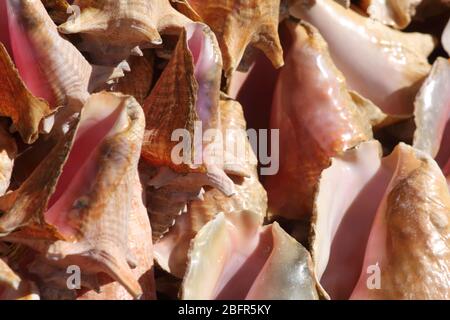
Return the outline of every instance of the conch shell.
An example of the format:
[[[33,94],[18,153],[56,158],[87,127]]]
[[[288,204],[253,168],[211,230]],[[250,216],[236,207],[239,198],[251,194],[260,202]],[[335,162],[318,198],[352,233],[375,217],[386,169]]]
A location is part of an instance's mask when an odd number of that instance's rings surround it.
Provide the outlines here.
[[[155,287],[153,275],[153,260],[152,235],[149,218],[145,207],[142,202],[142,190],[140,182],[136,172],[134,180],[131,183],[132,189],[128,191],[131,192],[131,206],[128,230],[128,247],[130,251],[129,255],[135,260],[136,268],[131,270],[141,286],[143,294],[140,298],[147,300],[156,298],[155,291]],[[83,300],[125,300],[133,298],[119,282],[110,282],[100,287],[99,293],[94,290],[91,290],[81,295],[76,299]]]
[[[429,75],[425,81],[416,98],[415,105],[415,116],[416,130],[414,136],[414,147],[428,153],[431,157],[437,157],[439,150],[445,158],[445,163],[450,157],[450,151],[448,145],[450,137],[450,61],[443,58],[437,58]]]
[[[78,126],[68,127],[66,134],[34,171],[30,177],[17,190],[4,196],[0,201],[2,207],[6,213],[0,219],[0,232],[8,235],[8,241],[23,243],[45,254],[50,261],[63,266],[74,264],[80,266],[85,274],[104,272],[123,285],[134,298],[142,296],[142,290],[130,267],[135,265],[129,255],[129,225],[130,211],[141,210],[139,203],[142,199],[135,196],[133,201],[129,193],[136,184],[137,165],[144,128],[144,119],[142,111],[134,98],[112,93],[99,93],[91,96],[83,108]],[[51,166],[53,170],[47,170]]]
[[[214,35],[206,25],[199,23],[191,23],[181,34],[176,48],[172,57],[144,105],[144,111],[146,115],[146,134],[142,149],[142,159],[144,163],[156,169],[158,174],[152,176],[149,183],[152,187],[147,190],[147,200],[155,240],[159,239],[173,224],[175,217],[181,213],[187,201],[198,198],[202,192],[202,187],[207,185],[217,188],[229,197],[235,192],[232,180],[224,172],[222,155],[216,152],[216,146],[222,147],[214,136],[207,141],[194,130],[206,132],[210,129],[220,130],[220,116],[219,101],[222,64],[219,49]],[[173,160],[175,152],[181,153],[180,144],[183,152],[182,159]],[[177,132],[181,134],[174,139],[173,135]],[[184,141],[176,142],[181,137]]]
[[[445,179],[436,163],[426,154],[402,143],[398,145],[390,156],[381,160],[381,145],[376,141],[369,141],[333,159],[331,167],[322,172],[312,220],[311,253],[317,275],[323,287],[333,299],[434,299],[448,299],[450,294],[448,270],[450,262],[449,224],[450,204],[450,196]]]
[[[11,118],[13,124],[20,134],[23,140],[28,143],[34,142],[38,137],[41,126],[45,121],[45,117],[52,115],[52,111],[47,102],[34,96],[27,88],[21,79],[19,74],[7,52],[5,47],[0,42],[0,77],[5,80],[0,82],[0,115]]]
[[[88,89],[92,68],[82,55],[70,42],[60,36],[56,26],[46,11],[41,1],[35,0],[6,0],[9,27],[11,51],[19,72],[27,86],[33,94],[48,101],[52,108],[72,103],[80,106],[88,97]]]
[[[338,69],[342,71],[350,87],[373,102],[387,114],[396,115],[411,115],[413,111],[413,102],[421,82],[426,76],[431,68],[426,58],[434,48],[434,42],[431,36],[418,33],[405,33],[391,29],[381,23],[362,16],[350,9],[346,9],[332,0],[315,0],[311,6],[300,0],[292,0],[290,11],[292,15],[313,24],[317,28],[329,45],[331,55]]]
[[[275,175],[265,177],[264,184],[269,196],[269,213],[293,219],[301,219],[311,214],[314,193],[321,171],[329,165],[330,157],[339,154],[363,141],[370,139],[372,135],[370,123],[352,99],[343,76],[336,68],[329,54],[327,45],[315,28],[310,25],[287,21],[288,27],[293,39],[293,43],[287,54],[285,67],[281,71],[274,96],[271,119],[271,128],[280,130],[279,172]]]
[[[51,265],[45,257],[37,257],[32,264],[28,266],[28,271],[39,279],[38,285],[43,299],[86,300],[128,300],[134,298],[118,281],[112,281],[106,274],[91,275],[82,273],[81,283],[82,289],[78,290],[68,289],[66,282],[68,278],[67,269],[60,266]],[[153,262],[150,224],[146,209],[142,202],[142,190],[141,185],[136,173],[130,188],[131,206],[128,229],[128,240],[129,256],[137,266],[132,271],[142,288],[143,294],[140,298],[146,300],[155,299],[155,286],[153,276]]]
[[[241,61],[248,46],[250,45],[263,51],[277,69],[283,65],[283,50],[281,46],[278,31],[280,4],[280,0],[268,0],[264,1],[252,0],[212,0],[208,1],[200,0],[172,0],[178,9],[195,21],[201,21],[209,25],[216,35],[221,49],[224,63],[224,68],[226,77],[230,77],[233,71],[237,69]]]
[[[217,189],[207,189],[200,200],[194,200],[188,203],[186,211],[176,219],[175,224],[163,238],[155,244],[155,259],[163,269],[180,278],[184,276],[188,254],[189,243],[205,224],[211,220],[220,212],[225,212],[237,217],[247,214],[251,214],[255,216],[254,222],[259,226],[264,220],[267,209],[267,195],[258,179],[256,167],[257,161],[245,132],[246,125],[242,108],[239,103],[223,95],[220,102],[222,133],[224,140],[225,152],[230,151],[230,145],[236,152],[242,145],[245,149],[242,155],[230,154],[225,163],[225,171],[233,180],[235,184],[236,194],[229,198]]]
[[[386,25],[394,27],[398,29],[402,29],[406,27],[410,24],[412,17],[416,14],[416,9],[424,0],[363,0],[359,5],[368,13],[370,17]]]
[[[187,269],[182,285],[181,299],[240,299],[271,300],[278,299],[309,300],[318,299],[314,274],[311,267],[311,261],[308,251],[300,244],[286,233],[276,222],[268,226],[254,228],[254,224],[247,225],[240,216],[237,223],[231,215],[220,213],[202,228],[191,244]]]
[[[211,31],[206,25],[199,23],[192,23],[182,33],[172,57],[154,88],[144,104],[144,111],[146,115],[146,139],[143,146],[142,156],[145,161],[155,165],[166,166],[177,172],[184,172],[195,169],[194,159],[190,159],[193,164],[182,163],[177,165],[172,159],[172,150],[177,145],[177,141],[172,141],[172,133],[177,129],[185,129],[194,136],[195,121],[203,121],[206,129],[219,124],[218,110],[221,68],[222,64],[216,39]],[[190,155],[194,157],[194,151]]]
[[[90,52],[94,59],[110,60],[116,62],[126,59],[134,51],[163,44],[160,33],[172,33],[177,32],[185,25],[191,21],[171,7],[169,0],[136,0],[132,1],[102,0],[77,0],[73,3],[81,9],[81,14],[73,19],[59,26],[59,31],[66,34],[81,33],[84,39],[83,50]]]

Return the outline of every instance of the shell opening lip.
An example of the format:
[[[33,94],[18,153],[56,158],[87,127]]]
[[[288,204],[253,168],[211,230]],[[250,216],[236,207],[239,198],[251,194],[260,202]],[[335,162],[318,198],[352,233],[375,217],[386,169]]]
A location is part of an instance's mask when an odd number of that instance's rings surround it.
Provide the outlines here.
[[[7,1],[0,1],[0,42],[2,42],[11,56],[11,47],[9,31],[9,21],[7,11]]]
[[[0,18],[2,18],[0,25],[0,39],[4,44],[16,66],[22,79],[32,93],[36,96],[45,99],[51,106],[55,107],[57,99],[52,90],[51,85],[47,80],[39,66],[39,58],[36,54],[33,43],[27,34],[27,31],[23,25],[22,21],[18,21],[20,17],[18,13],[21,9],[17,1],[5,0],[0,5]],[[42,13],[40,10],[45,10],[40,2],[36,6],[36,16]],[[37,28],[42,28],[43,21],[39,21]],[[29,17],[32,19],[37,17]]]
[[[211,115],[208,94],[209,96],[211,90],[209,82],[211,81],[210,77],[212,73],[210,72],[216,67],[216,62],[214,58],[214,49],[210,39],[205,31],[205,25],[198,23],[192,23],[186,26],[187,46],[192,55],[194,66],[194,76],[197,82],[198,86],[197,102],[196,106],[197,112],[201,120],[206,124]]]
[[[359,147],[348,152],[347,158],[333,160],[333,165],[322,173],[320,190],[316,202],[316,213],[321,220],[318,220],[317,228],[323,229],[326,222],[329,226],[329,248],[322,247],[323,240],[314,244],[315,258],[318,263],[317,273],[321,284],[333,299],[348,299],[359,278],[361,269],[363,265],[367,245],[378,207],[383,197],[384,193],[394,174],[391,170],[387,170],[377,155],[379,154],[379,144],[373,141],[365,143]],[[345,187],[341,186],[338,191],[334,184],[345,177],[347,182]],[[333,207],[327,207],[331,204],[330,199],[341,196],[341,203],[333,203]],[[326,211],[330,211],[327,223],[323,215]],[[327,261],[323,260],[327,253],[327,249],[329,254]],[[359,225],[356,230],[354,225]]]
[[[89,192],[90,185],[97,171],[96,161],[96,157],[99,147],[109,134],[117,122],[124,106],[125,105],[121,104],[117,107],[106,111],[95,111],[84,116],[82,111],[81,118],[72,149],[64,166],[54,192],[49,201],[45,215],[47,222],[57,226],[60,232],[74,235],[75,230],[68,224],[69,220],[67,215],[73,206],[76,209],[88,204],[83,203],[83,193]]]
[[[204,39],[202,31],[199,24],[195,23],[191,24],[186,27],[187,35],[188,47],[193,57],[194,63],[194,65],[197,65],[202,55],[204,46]]]
[[[221,280],[219,278],[216,294],[216,299],[220,300],[235,299],[245,299],[248,295],[256,279],[262,270],[272,251],[273,247],[273,241],[270,229],[266,228],[257,233],[255,239],[245,244],[249,247],[243,250],[247,250],[247,258],[239,265],[240,252],[234,252],[227,265],[225,265]]]

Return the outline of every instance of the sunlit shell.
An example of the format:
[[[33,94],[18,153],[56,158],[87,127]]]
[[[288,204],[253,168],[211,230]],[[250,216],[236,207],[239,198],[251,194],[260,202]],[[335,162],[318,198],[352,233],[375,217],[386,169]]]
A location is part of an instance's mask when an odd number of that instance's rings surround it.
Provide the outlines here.
[[[3,17],[7,14],[9,25],[9,31],[10,41],[9,45],[16,65],[26,85],[34,95],[46,99],[52,108],[68,104],[73,104],[79,107],[87,99],[90,80],[93,69],[77,49],[68,41],[59,35],[57,28],[46,11],[41,1],[33,0],[8,0],[4,2],[8,10],[1,10]]]
[[[26,172],[24,179],[18,188],[0,197],[0,207],[5,214],[0,219],[0,235],[6,235],[23,226],[28,225],[38,226],[45,225],[44,220],[44,214],[47,207],[48,200],[54,191],[65,161],[70,151],[76,130],[76,121],[72,120],[64,124],[64,132],[59,128],[54,128],[48,140],[49,147],[46,148],[47,153],[31,172]],[[55,230],[46,225],[44,233],[52,237],[55,235]],[[51,172],[47,169],[51,167]]]
[[[6,213],[0,220],[0,230],[8,235],[10,241],[23,243],[45,253],[50,260],[57,264],[67,265],[71,264],[82,265],[85,272],[93,273],[104,272],[123,285],[134,298],[138,297],[142,294],[142,290],[130,267],[134,265],[129,258],[128,238],[129,216],[132,209],[138,209],[136,200],[132,201],[130,194],[131,185],[136,185],[135,177],[144,127],[144,120],[141,108],[133,98],[117,94],[107,93],[93,94],[84,106],[78,127],[71,129],[45,160],[40,163],[28,180],[23,183],[19,189],[2,198]],[[53,167],[55,171],[48,172],[49,165]],[[23,228],[14,232],[19,227]]]
[[[132,271],[136,279],[138,279],[142,288],[143,294],[139,299],[155,299],[155,285],[153,275],[153,245],[151,240],[152,234],[147,211],[142,202],[142,190],[140,182],[136,174],[134,181],[129,184],[132,186],[131,193],[131,206],[128,229],[128,242],[129,254],[134,260],[136,267]],[[78,299],[91,300],[127,300],[133,298],[121,284],[117,282],[111,282],[101,286],[99,294],[95,290],[91,290],[78,297]]]
[[[130,300],[177,299],[234,300],[399,299],[450,300],[450,21],[450,0],[0,0],[0,300]]]
[[[374,132],[376,132],[383,128],[387,127],[410,120],[411,120],[412,116],[410,115],[396,115],[386,114],[371,101],[365,98],[355,91],[349,90],[351,96],[353,101],[357,106],[359,110],[363,113],[364,117],[367,118],[372,126]]]
[[[246,50],[249,45],[262,50],[277,68],[283,66],[283,52],[278,35],[278,31],[280,0],[268,0],[264,1],[252,0],[234,0],[230,1],[222,0],[172,0],[180,11],[184,13],[192,19],[197,21],[201,21],[209,25],[216,35],[221,49],[224,62],[224,68],[226,76],[229,77],[233,71],[237,69]]]
[[[364,261],[362,275],[351,297],[353,299],[449,299],[450,295],[448,268],[450,264],[450,243],[449,239],[450,231],[450,195],[445,179],[436,163],[425,155],[419,153],[415,154],[411,148],[406,147],[404,152],[411,154],[410,159],[406,159],[400,162],[397,169],[397,175],[391,183],[387,194],[375,219],[368,241],[368,249]],[[380,290],[368,290],[365,279],[366,275],[365,270],[376,262],[380,264],[382,285]],[[382,246],[384,241],[378,237],[384,232],[387,234],[383,247],[377,248],[378,245]]]
[[[132,1],[122,0],[77,0],[73,3],[81,8],[81,14],[58,27],[62,33],[68,34],[81,33],[84,38],[83,50],[89,51],[94,58],[118,62],[129,57],[135,47],[146,48],[162,44],[162,39],[160,33],[169,33],[178,32],[190,20],[171,7],[169,0],[136,0]]]
[[[317,28],[329,45],[331,55],[338,68],[344,75],[351,88],[372,101],[387,114],[404,115],[410,115],[413,111],[413,102],[421,82],[429,72],[430,68],[427,57],[434,48],[433,37],[418,33],[404,33],[392,29],[374,20],[362,16],[350,9],[346,9],[332,0],[316,0],[313,4],[305,5],[304,1],[293,0],[290,12],[296,17],[311,23]]]
[[[443,58],[437,58],[429,75],[418,94],[415,103],[415,117],[416,129],[414,137],[414,147],[426,152],[433,157],[437,156],[442,144],[442,152],[449,149],[447,145],[449,138],[443,136],[450,127],[450,62]],[[447,151],[447,156],[450,156],[449,152]]]
[[[293,43],[287,54],[286,63],[279,76],[275,93],[271,118],[271,127],[279,130],[279,170],[276,174],[265,177],[264,183],[269,196],[269,214],[298,219],[310,216],[316,185],[321,171],[329,165],[330,157],[339,154],[365,140],[369,139],[372,135],[369,121],[355,103],[347,88],[344,77],[336,68],[328,52],[328,47],[316,29],[310,25],[287,22],[293,39]]]
[[[247,226],[240,217],[237,223],[231,215],[220,214],[202,228],[191,244],[187,269],[182,285],[181,299],[254,299],[258,300],[277,299],[309,300],[318,299],[314,274],[308,251],[291,237],[276,223],[262,227]]]
[[[39,257],[28,267],[28,271],[34,275],[38,280],[38,285],[43,299],[50,300],[60,299],[67,300],[128,300],[134,298],[118,281],[111,281],[110,277],[104,274],[88,274],[84,272],[84,263],[81,267],[82,274],[81,279],[81,290],[73,290],[67,288],[67,281],[68,277],[67,268],[63,265],[59,265],[49,264],[48,260],[44,257]],[[150,224],[146,210],[141,201],[142,193],[140,182],[136,174],[135,177],[131,182],[131,206],[128,229],[128,238],[129,258],[136,266],[132,272],[141,285],[143,293],[140,299],[155,299],[155,286],[153,276],[153,264],[151,234]]]
[[[427,155],[404,144],[400,144],[389,157],[382,159],[380,144],[374,140],[362,144],[355,149],[349,150],[345,155],[334,158],[331,166],[322,173],[315,205],[311,236],[312,256],[318,278],[326,291],[335,299],[447,299],[449,294],[447,270],[450,262],[449,223],[450,196],[445,179],[436,163]],[[373,281],[374,271],[378,277],[381,285],[375,289],[370,286],[378,283]]]
[[[396,27],[394,28],[402,29],[408,26],[412,18],[415,14],[417,6],[419,6],[423,0],[363,0],[360,5],[369,15],[372,18],[381,22],[386,25]]]
[[[172,141],[172,133],[178,129],[185,129],[194,137],[195,121],[202,121],[205,130],[218,124],[218,110],[221,69],[222,65],[219,51],[215,37],[207,26],[199,23],[190,24],[188,31],[183,31],[171,59],[151,93],[144,103],[144,111],[146,115],[146,135],[141,156],[149,163],[155,166],[166,166],[178,172],[204,171],[200,165],[195,168],[194,160],[195,149],[193,144],[191,157],[191,165],[186,163],[176,164],[172,159],[172,151],[177,144],[178,140]]]

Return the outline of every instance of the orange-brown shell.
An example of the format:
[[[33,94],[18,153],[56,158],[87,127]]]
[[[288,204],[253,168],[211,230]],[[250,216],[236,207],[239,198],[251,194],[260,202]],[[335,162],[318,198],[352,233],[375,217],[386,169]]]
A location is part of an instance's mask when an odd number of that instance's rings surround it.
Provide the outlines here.
[[[259,225],[263,224],[267,209],[267,194],[259,181],[256,166],[256,158],[245,134],[246,124],[241,105],[237,102],[223,95],[220,102],[222,133],[225,139],[232,145],[234,139],[241,139],[240,143],[245,144],[246,156],[241,158],[237,158],[230,154],[229,163],[225,162],[225,172],[231,176],[235,184],[236,194],[229,198],[217,189],[208,189],[202,194],[201,199],[191,201],[176,220],[174,225],[155,246],[155,254],[156,260],[163,269],[180,278],[184,275],[190,242],[205,224],[212,220],[220,211],[247,219],[243,213],[253,215],[252,223]],[[227,130],[243,130],[232,134],[227,134]]]
[[[224,62],[224,69],[227,77],[231,76],[231,73],[236,70],[240,63],[248,46],[250,45],[262,50],[277,68],[283,66],[283,53],[278,34],[278,29],[280,6],[280,0],[268,0],[264,1],[252,0],[234,0],[230,1],[224,0],[172,0],[178,9],[195,21],[201,21],[209,25],[216,35],[221,49]]]
[[[178,141],[172,141],[173,131],[179,129],[185,129],[194,137],[195,121],[201,121],[195,106],[198,100],[198,83],[194,74],[194,59],[188,47],[186,31],[182,31],[177,45],[172,57],[143,106],[146,119],[146,132],[142,149],[142,158],[149,164],[155,166],[166,166],[178,172],[201,172],[205,170],[202,165],[196,167],[185,163],[175,164],[171,157],[173,148],[177,145]],[[217,116],[221,70],[222,65],[216,39],[208,27],[204,24],[203,33],[213,45],[216,57],[214,68],[208,71],[209,77],[209,94],[212,98],[212,111],[214,117],[210,120],[211,124],[203,124],[210,128]],[[192,156],[196,153],[192,143]]]
[[[153,252],[152,235],[149,218],[146,209],[143,205],[142,200],[142,187],[136,173],[134,180],[131,184],[131,189],[128,191],[132,193],[132,196],[128,230],[128,243],[129,253],[135,260],[136,264],[136,268],[132,270],[135,277],[139,281],[143,293],[140,299],[147,300],[155,299],[155,285],[153,275]],[[90,290],[77,297],[77,299],[86,300],[128,300],[133,298],[119,282],[107,280],[106,283],[100,286],[100,293],[94,290]]]
[[[6,235],[14,231],[19,228],[22,228],[21,232],[31,237],[38,235],[41,237],[59,238],[56,231],[44,222],[44,213],[47,207],[48,200],[55,190],[58,179],[62,172],[63,166],[67,158],[71,148],[76,130],[77,121],[72,121],[66,124],[69,129],[64,136],[60,130],[53,130],[48,140],[51,147],[49,152],[22,184],[15,190],[0,197],[0,207],[5,213],[0,219],[0,234]],[[50,166],[53,170],[47,170]]]
[[[21,79],[19,74],[2,43],[0,43],[0,76],[2,80],[0,83],[0,115],[6,117],[10,117],[13,123],[19,132],[23,140],[28,143],[34,142],[38,136],[41,122],[45,117],[50,115],[53,111],[50,107],[47,102],[42,99],[33,96]]]
[[[87,273],[104,272],[124,286],[133,297],[139,297],[142,293],[141,287],[128,264],[132,265],[128,250],[128,226],[130,213],[142,199],[138,197],[131,199],[130,190],[140,187],[136,180],[137,168],[144,127],[144,118],[141,108],[134,98],[112,93],[100,93],[91,96],[83,110],[96,110],[100,112],[105,108],[115,108],[112,110],[121,110],[121,117],[115,125],[119,131],[112,136],[103,140],[97,148],[99,154],[95,157],[96,165],[95,175],[86,187],[92,191],[88,194],[75,194],[78,198],[73,204],[67,217],[69,226],[75,230],[75,235],[70,235],[60,230],[59,226],[49,223],[46,216],[47,204],[54,191],[73,144],[77,127],[73,126],[57,143],[48,156],[42,161],[29,178],[15,191],[4,196],[0,202],[5,212],[0,221],[0,233],[7,234],[10,241],[23,243],[43,253],[56,264],[63,266],[73,264],[81,265]],[[49,166],[55,169],[49,171]],[[128,121],[127,126],[123,121]],[[64,216],[64,212],[58,214]]]
[[[153,82],[154,70],[154,57],[153,53],[146,50],[143,56],[131,56],[128,60],[131,71],[126,73],[123,78],[118,79],[118,83],[113,86],[113,92],[120,92],[124,94],[133,96],[142,106],[149,93]]]
[[[85,41],[84,48],[98,58],[115,51],[118,60],[126,59],[131,53],[132,49],[138,46],[145,48],[162,44],[162,39],[160,33],[178,33],[181,28],[191,20],[175,10],[170,4],[169,0],[136,0],[132,1],[120,0],[78,0],[73,3],[81,8],[81,14],[59,26],[59,30],[63,33],[68,34],[81,33]]]
[[[34,57],[39,69],[52,91],[55,99],[53,102],[52,108],[69,104],[79,107],[84,103],[88,96],[88,91],[90,83],[92,71],[92,67],[74,45],[60,35],[55,24],[51,19],[41,1],[28,1],[20,0],[18,1],[8,2],[13,13],[10,19],[15,19],[24,34],[30,42]]]

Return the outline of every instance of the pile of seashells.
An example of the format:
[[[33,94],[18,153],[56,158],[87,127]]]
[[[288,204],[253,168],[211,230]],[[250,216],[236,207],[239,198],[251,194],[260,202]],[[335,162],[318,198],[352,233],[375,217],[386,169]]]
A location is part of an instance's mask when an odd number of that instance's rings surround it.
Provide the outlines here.
[[[450,13],[449,0],[80,0],[0,0],[0,299],[450,299]]]

